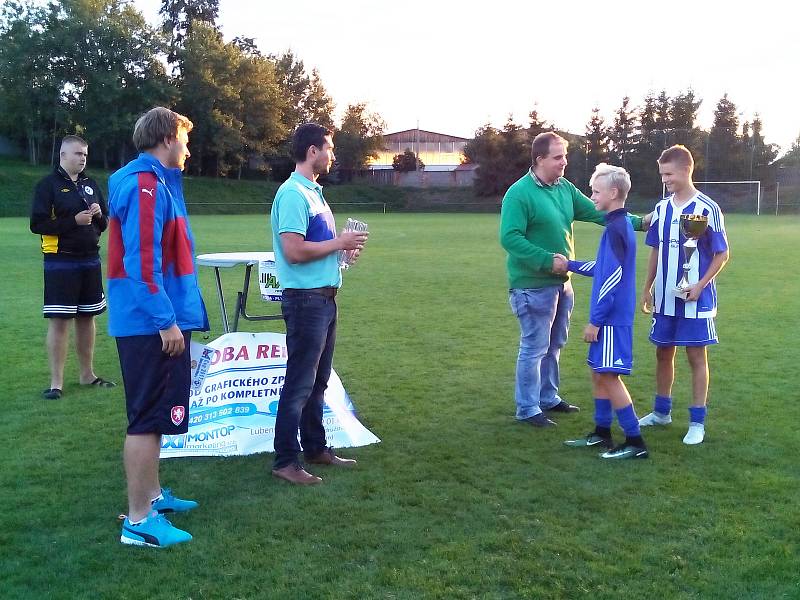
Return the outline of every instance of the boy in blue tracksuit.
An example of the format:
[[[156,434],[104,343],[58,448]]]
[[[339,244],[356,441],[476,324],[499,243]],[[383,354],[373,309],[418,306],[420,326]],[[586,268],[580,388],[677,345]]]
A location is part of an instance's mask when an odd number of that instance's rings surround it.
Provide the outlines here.
[[[635,274],[636,240],[624,206],[631,185],[629,175],[623,168],[600,163],[591,177],[592,199],[599,210],[606,211],[606,228],[601,238],[596,260],[587,262],[569,261],[569,271],[593,277],[589,322],[584,331],[584,341],[590,343],[587,362],[592,370],[593,391],[595,400],[595,429],[583,438],[564,442],[569,447],[599,446],[608,449],[599,456],[605,459],[622,459],[647,458],[648,452],[642,438],[630,395],[620,376],[630,374],[632,366],[632,335],[636,298]],[[624,444],[614,447],[610,429],[615,412],[626,437]]]

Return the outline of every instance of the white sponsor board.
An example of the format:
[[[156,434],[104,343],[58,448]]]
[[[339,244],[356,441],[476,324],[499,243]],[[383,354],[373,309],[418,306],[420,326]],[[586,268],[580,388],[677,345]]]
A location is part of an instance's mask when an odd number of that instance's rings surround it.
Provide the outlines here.
[[[284,334],[235,332],[224,335],[205,346],[192,342],[192,386],[190,394],[189,427],[187,434],[162,436],[161,458],[192,456],[231,456],[273,451],[275,417],[285,374],[287,353]],[[362,446],[381,441],[358,421],[354,408],[337,374],[332,371],[324,398],[323,421],[326,431],[328,444],[337,448]]]

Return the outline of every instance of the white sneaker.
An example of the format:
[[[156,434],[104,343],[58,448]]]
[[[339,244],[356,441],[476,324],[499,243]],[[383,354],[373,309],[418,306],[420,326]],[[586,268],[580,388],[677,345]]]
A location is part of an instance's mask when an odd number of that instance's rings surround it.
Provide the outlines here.
[[[639,419],[639,426],[642,427],[657,425],[661,425],[662,426],[670,424],[672,421],[671,414],[663,415],[656,412],[652,412]]]
[[[683,439],[683,443],[689,445],[694,445],[702,443],[704,440],[705,429],[704,431],[704,424],[696,423],[690,423],[688,431]]]

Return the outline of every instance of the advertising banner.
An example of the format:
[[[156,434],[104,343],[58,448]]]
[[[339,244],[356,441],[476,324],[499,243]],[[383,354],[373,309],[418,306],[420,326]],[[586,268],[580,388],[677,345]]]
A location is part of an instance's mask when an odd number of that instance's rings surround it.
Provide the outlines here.
[[[285,375],[287,353],[284,334],[235,332],[226,334],[206,345],[192,342],[192,382],[189,413],[189,431],[185,434],[162,436],[161,458],[192,456],[232,456],[274,451],[274,429],[278,403]],[[381,441],[358,421],[352,404],[337,374],[332,371],[326,392],[323,418],[328,444],[336,448],[356,447]]]

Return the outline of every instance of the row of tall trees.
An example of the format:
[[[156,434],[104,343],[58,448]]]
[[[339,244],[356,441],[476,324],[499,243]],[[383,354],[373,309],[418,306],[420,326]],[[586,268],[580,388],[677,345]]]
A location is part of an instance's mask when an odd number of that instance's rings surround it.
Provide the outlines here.
[[[263,55],[252,38],[238,37],[226,43],[216,23],[219,0],[162,0],[160,27],[153,28],[127,0],[59,0],[44,5],[28,0],[7,0],[0,11],[0,132],[25,147],[31,163],[50,162],[55,155],[57,142],[65,133],[78,133],[90,141],[92,157],[101,156],[105,168],[120,165],[134,153],[129,140],[136,117],[155,105],[167,105],[188,116],[196,125],[191,137],[190,172],[219,176],[239,175],[250,166],[278,171],[289,170],[288,137],[299,123],[314,121],[334,129],[333,113],[335,106],[315,68],[309,74],[303,62],[290,51],[277,55]],[[346,108],[341,129],[337,131],[337,154],[343,169],[359,169],[379,149],[384,122],[361,103]]]
[[[163,65],[158,59],[161,38],[151,31],[140,14],[120,0],[104,2],[67,2],[42,6],[14,1],[3,4],[0,20],[0,129],[11,138],[24,143],[31,163],[48,162],[58,137],[66,131],[80,131],[94,140],[93,151],[100,151],[107,163],[124,131],[130,138],[130,122],[143,106],[170,102],[172,95]]]
[[[792,146],[788,152],[780,159],[781,164],[785,166],[800,167],[800,135],[794,142]]]
[[[660,190],[660,181],[655,162],[664,149],[674,144],[683,144],[691,150],[696,162],[696,180],[759,180],[778,153],[778,147],[765,141],[762,132],[763,123],[757,113],[751,121],[740,122],[737,107],[726,94],[717,103],[711,128],[703,131],[697,124],[697,115],[701,102],[690,89],[670,97],[666,91],[648,94],[640,106],[634,106],[628,96],[624,98],[610,121],[606,121],[598,108],[594,108],[582,136],[570,134],[541,119],[536,108],[530,113],[527,127],[515,124],[511,116],[500,130],[488,124],[480,128],[465,150],[467,160],[478,164],[475,186],[478,193],[485,195],[500,194],[530,166],[530,142],[538,133],[548,130],[556,131],[570,141],[566,176],[580,187],[584,187],[598,162],[609,162],[625,167],[631,173],[638,191],[652,195]]]

